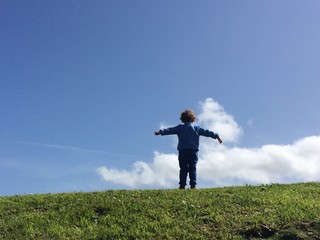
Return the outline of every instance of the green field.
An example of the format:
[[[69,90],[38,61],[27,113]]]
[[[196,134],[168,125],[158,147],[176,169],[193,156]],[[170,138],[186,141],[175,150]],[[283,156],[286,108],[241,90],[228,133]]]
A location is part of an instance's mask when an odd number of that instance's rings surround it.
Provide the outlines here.
[[[268,239],[320,239],[320,183],[304,183],[284,185],[277,184],[267,185],[215,188],[191,190],[111,190],[100,192],[82,193],[44,194],[4,197],[0,197],[0,239]]]

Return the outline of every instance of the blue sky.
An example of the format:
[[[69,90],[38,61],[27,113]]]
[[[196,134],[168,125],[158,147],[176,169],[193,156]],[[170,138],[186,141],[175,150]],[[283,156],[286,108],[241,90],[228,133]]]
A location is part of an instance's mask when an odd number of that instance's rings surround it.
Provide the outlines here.
[[[203,169],[199,185],[212,186],[251,183],[318,181],[318,177],[304,178],[312,171],[319,172],[319,131],[320,114],[317,106],[320,101],[319,90],[320,66],[320,1],[311,1],[248,1],[128,1],[22,1],[8,0],[0,2],[0,127],[0,195],[79,191],[92,191],[110,189],[176,187],[178,175],[174,138],[154,137],[153,132],[163,125],[169,126],[178,124],[180,112],[190,107],[200,116],[199,121],[203,126],[222,128],[212,130],[217,132],[224,138],[223,130],[227,129],[226,140],[223,146],[219,146],[204,139],[199,165],[199,176],[206,163],[212,167],[212,173],[206,173]],[[225,175],[216,178],[204,177],[214,174],[218,166],[209,163],[216,164],[220,161],[223,166],[231,166]],[[282,178],[280,173],[274,174],[280,160],[283,170],[294,165],[292,174]],[[267,174],[263,178],[245,179],[246,169]],[[309,168],[302,170],[298,167],[303,159],[310,160]],[[252,161],[268,163],[257,168],[251,166]],[[157,175],[157,171],[171,174]],[[261,153],[258,158],[251,153]],[[156,176],[158,180],[148,180]]]

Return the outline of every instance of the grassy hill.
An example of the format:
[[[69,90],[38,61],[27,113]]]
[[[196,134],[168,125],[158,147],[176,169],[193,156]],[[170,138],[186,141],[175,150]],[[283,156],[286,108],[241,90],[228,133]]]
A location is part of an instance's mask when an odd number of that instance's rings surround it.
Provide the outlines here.
[[[0,197],[0,239],[260,239],[320,239],[320,183],[305,183],[301,184],[279,185],[281,184],[189,190],[112,190],[100,192],[82,193],[45,194],[5,197]]]

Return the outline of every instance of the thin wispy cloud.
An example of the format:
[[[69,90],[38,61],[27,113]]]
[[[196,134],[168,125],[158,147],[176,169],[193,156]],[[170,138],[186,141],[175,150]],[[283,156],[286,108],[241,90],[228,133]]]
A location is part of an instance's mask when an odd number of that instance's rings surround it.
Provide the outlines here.
[[[283,183],[307,181],[320,181],[320,136],[308,136],[287,145],[266,145],[256,148],[245,148],[229,147],[223,144],[221,145],[211,139],[202,138],[200,147],[198,167],[198,181],[214,186],[242,184],[247,183],[252,184]],[[179,172],[178,161],[178,157],[176,153],[162,153],[155,151],[153,160],[149,162],[140,161],[135,163],[130,170],[110,168],[106,166],[102,166],[97,169],[97,172],[105,181],[124,186],[137,188],[142,187],[174,187],[177,185]],[[238,125],[233,116],[227,113],[219,103],[210,98],[200,103],[199,124],[214,131],[218,131],[223,139],[228,142],[237,142],[241,137],[243,133],[242,128]]]
[[[96,150],[81,148],[73,146],[64,145],[52,144],[42,143],[23,141],[18,141],[14,143],[29,145],[33,145],[32,146],[48,148],[60,150],[65,151],[70,151],[82,153],[99,154],[111,156],[112,156],[131,157],[136,155],[128,154],[126,154],[110,152]]]

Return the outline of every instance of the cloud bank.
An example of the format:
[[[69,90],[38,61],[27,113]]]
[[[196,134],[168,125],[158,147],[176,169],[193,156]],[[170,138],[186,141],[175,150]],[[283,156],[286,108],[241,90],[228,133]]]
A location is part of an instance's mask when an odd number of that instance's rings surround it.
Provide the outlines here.
[[[211,139],[202,137],[200,146],[198,168],[198,183],[201,182],[207,186],[219,186],[247,184],[289,183],[293,182],[320,181],[320,136],[310,136],[296,141],[289,145],[265,145],[258,148],[248,148],[228,147],[219,144]],[[110,168],[103,166],[98,168],[97,172],[105,181],[131,188],[158,187],[163,187],[168,188],[177,186],[179,173],[178,158],[177,154],[173,153],[168,154],[155,151],[153,161],[149,163],[141,161],[137,162],[133,165],[131,170],[122,170]],[[242,129],[236,122],[232,116],[226,112],[220,104],[209,97],[204,102],[200,102],[200,113],[198,116],[198,124],[206,128],[213,130],[217,129],[224,141],[225,142],[237,142],[243,133]]]

